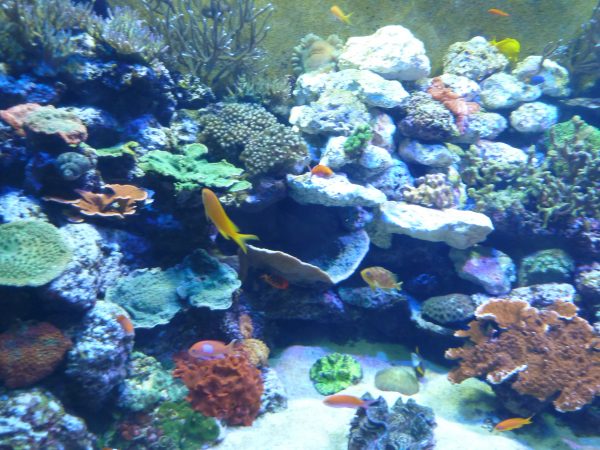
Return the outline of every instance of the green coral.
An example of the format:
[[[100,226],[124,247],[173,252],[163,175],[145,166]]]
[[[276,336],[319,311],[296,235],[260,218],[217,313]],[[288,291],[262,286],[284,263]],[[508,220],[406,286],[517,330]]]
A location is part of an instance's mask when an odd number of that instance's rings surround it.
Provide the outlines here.
[[[72,257],[71,250],[61,236],[58,229],[46,222],[33,220],[34,221],[17,221],[0,226],[0,285],[17,286],[39,286],[47,283],[60,275],[65,269]]]
[[[534,147],[527,149],[528,159],[527,164],[513,164],[481,158],[476,147],[472,146],[461,155],[463,167],[462,178],[470,188],[468,193],[476,202],[476,208],[481,211],[503,211],[509,208],[525,214],[537,214],[544,227],[561,217],[577,217],[600,218],[600,195],[598,190],[597,181],[600,177],[600,130],[585,123],[579,116],[575,116],[569,121],[555,125],[547,132],[546,139],[547,153],[541,162],[537,161]]]
[[[359,158],[362,152],[368,143],[373,137],[373,132],[371,127],[367,124],[363,124],[358,126],[348,137],[344,143],[343,147],[344,151],[349,157],[354,158]]]
[[[518,278],[520,286],[527,286],[535,284],[540,284],[556,282],[569,282],[575,267],[573,259],[565,252],[560,249],[546,249],[534,253],[523,258],[519,270]]]
[[[89,147],[99,158],[106,157],[116,158],[124,156],[130,156],[135,158],[137,154],[137,150],[141,147],[140,144],[134,141],[130,141],[128,142],[107,148],[97,149],[93,149]]]
[[[225,188],[232,192],[248,189],[252,187],[250,182],[240,179],[243,170],[234,166],[226,161],[210,162],[203,158],[208,152],[206,146],[199,144],[189,144],[184,147],[181,155],[160,150],[150,151],[139,159],[139,167],[146,172],[154,172],[167,177],[173,178],[175,188],[178,192],[196,189],[203,187]]]
[[[156,411],[153,424],[163,432],[161,439],[167,448],[171,448],[170,443],[175,449],[184,450],[196,450],[201,448],[205,448],[206,444],[213,443],[218,440],[221,434],[221,429],[217,422],[214,418],[205,416],[200,413],[193,410],[187,401],[181,401],[177,402],[166,402],[160,405]]]
[[[204,110],[199,121],[203,128],[199,138],[211,148],[211,152],[230,161],[243,163],[246,169],[251,176],[268,174],[279,175],[292,170],[295,166],[303,164],[308,158],[307,148],[300,136],[289,127],[278,123],[276,118],[264,108],[258,105],[242,103],[220,103]]]
[[[183,384],[178,380],[172,377],[170,371],[163,369],[159,361],[152,357],[139,352],[132,352],[128,375],[124,382],[119,395],[118,402],[118,406],[130,411],[146,411],[160,402],[168,401],[183,400],[186,394],[187,390]]]
[[[359,363],[349,355],[337,353],[333,353],[317,360],[310,369],[310,378],[318,392],[323,395],[332,395],[350,386],[359,382],[362,378],[362,369]]]

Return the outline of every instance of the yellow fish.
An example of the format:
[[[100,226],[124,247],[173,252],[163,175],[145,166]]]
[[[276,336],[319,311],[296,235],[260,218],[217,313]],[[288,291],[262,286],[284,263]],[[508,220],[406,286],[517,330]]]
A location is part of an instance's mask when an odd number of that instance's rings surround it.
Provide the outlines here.
[[[220,202],[215,194],[209,188],[204,188],[202,191],[202,198],[206,216],[216,227],[221,235],[226,239],[231,239],[235,241],[245,253],[247,253],[246,240],[256,240],[260,239],[256,235],[240,234],[238,228],[230,219],[225,212]]]
[[[508,58],[513,63],[517,61],[519,57],[521,45],[519,41],[515,39],[511,38],[506,38],[500,41],[493,40],[489,43],[498,49],[498,51]]]
[[[346,15],[339,6],[335,5],[330,8],[330,12],[338,19],[344,23],[350,25],[351,23],[349,19],[350,17],[353,13],[348,14]]]
[[[374,290],[377,288],[388,290],[389,289],[400,289],[402,285],[402,282],[398,282],[395,274],[382,267],[375,266],[364,269],[360,272],[361,276],[366,283]]]

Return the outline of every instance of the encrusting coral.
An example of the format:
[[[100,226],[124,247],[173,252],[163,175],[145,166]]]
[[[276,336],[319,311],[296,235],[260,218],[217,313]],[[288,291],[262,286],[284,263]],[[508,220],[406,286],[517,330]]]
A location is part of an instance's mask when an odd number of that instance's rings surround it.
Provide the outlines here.
[[[462,133],[465,129],[467,117],[471,114],[479,111],[481,107],[477,103],[467,101],[458,94],[448,88],[440,77],[436,77],[432,79],[431,84],[427,91],[434,99],[442,103],[447,109],[451,111],[455,118],[456,125]]]
[[[0,335],[0,377],[8,388],[16,388],[31,385],[51,374],[64,358],[65,354],[72,346],[71,340],[52,324],[44,322],[29,322],[16,325]]]
[[[76,190],[81,198],[73,200],[67,200],[58,198],[50,197],[45,198],[45,200],[74,205],[78,213],[87,216],[117,217],[123,219],[128,215],[134,215],[137,211],[138,202],[144,202],[148,197],[148,192],[142,189],[132,185],[108,184],[104,187],[113,193],[97,193],[81,190]],[[72,221],[79,222],[83,221],[82,218],[75,216]]]
[[[457,331],[454,336],[469,338],[469,342],[461,348],[452,348],[446,351],[446,358],[460,360],[460,365],[449,373],[449,381],[459,383],[471,377],[483,377],[491,384],[511,383],[510,387],[519,394],[532,396],[541,401],[552,400],[556,410],[562,412],[578,410],[592,401],[600,391],[600,338],[587,321],[577,316],[577,307],[571,303],[559,301],[542,310],[530,306],[525,300],[493,299],[476,308],[476,319],[469,324],[469,329]]]
[[[457,195],[455,188],[449,181],[447,176],[441,173],[435,174],[428,174],[422,177],[415,179],[415,187],[407,185],[401,189],[406,202],[427,207],[442,209],[455,207],[458,203]]]
[[[191,403],[193,409],[211,417],[215,417],[224,420],[231,425],[251,425],[258,414],[261,402],[261,396],[264,390],[262,378],[259,370],[251,364],[244,353],[237,352],[221,359],[207,360],[195,360],[185,352],[175,356],[176,367],[173,373],[174,378],[181,378],[190,391],[186,399]]]

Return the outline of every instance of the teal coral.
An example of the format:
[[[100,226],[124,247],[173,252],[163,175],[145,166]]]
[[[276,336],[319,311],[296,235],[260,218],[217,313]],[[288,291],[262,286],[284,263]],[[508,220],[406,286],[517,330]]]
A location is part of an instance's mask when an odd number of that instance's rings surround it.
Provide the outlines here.
[[[359,363],[349,355],[337,353],[333,353],[317,360],[310,369],[310,379],[312,380],[316,390],[323,395],[332,395],[350,386],[359,382],[362,378],[362,369]]]
[[[0,285],[17,286],[40,286],[49,282],[61,274],[71,260],[72,254],[70,249],[56,228],[47,222],[39,221],[17,221],[0,226]]]
[[[198,189],[202,187],[223,188],[235,192],[251,188],[251,183],[245,180],[240,179],[243,170],[234,166],[226,161],[210,162],[203,158],[208,153],[208,149],[203,144],[188,144],[182,150],[182,155],[160,150],[150,151],[139,159],[139,167],[146,172],[154,172],[167,177],[173,178],[175,189],[179,191]]]

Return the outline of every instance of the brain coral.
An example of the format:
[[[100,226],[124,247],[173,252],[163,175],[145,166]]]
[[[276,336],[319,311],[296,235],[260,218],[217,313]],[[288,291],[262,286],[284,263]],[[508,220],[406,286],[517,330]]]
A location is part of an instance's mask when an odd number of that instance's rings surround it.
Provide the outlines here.
[[[359,363],[349,355],[337,353],[333,353],[317,360],[310,369],[310,379],[312,380],[317,391],[323,395],[329,395],[334,394],[350,386],[359,382],[362,378],[362,369]]]
[[[67,337],[57,328],[49,323],[33,323],[29,322],[17,325],[0,335],[0,377],[8,388],[16,388],[31,385],[51,374],[62,360],[66,352],[72,345],[71,340]]]
[[[522,300],[493,299],[477,308],[476,319],[469,324],[469,330],[460,330],[454,334],[459,337],[466,337],[471,340],[461,348],[452,348],[446,351],[446,358],[460,360],[460,365],[449,373],[448,377],[452,383],[459,383],[471,377],[484,377],[491,384],[511,383],[510,387],[519,394],[532,396],[541,401],[553,400],[554,407],[560,412],[575,411],[592,402],[600,390],[600,339],[588,322],[576,315],[576,306],[571,303],[559,301],[542,310],[531,307],[527,302]]]
[[[17,221],[6,224],[0,225],[0,285],[17,286],[39,286],[49,282],[61,274],[71,260],[71,251],[55,227],[47,222],[33,220],[31,221]]]
[[[451,294],[442,296],[432,297],[426,300],[422,306],[422,312],[425,317],[432,320],[437,323],[445,325],[462,321],[472,318],[476,306],[470,296],[462,294]]]
[[[240,353],[232,354],[223,359],[207,360],[194,360],[186,353],[179,354],[175,358],[176,367],[172,375],[182,380],[189,390],[187,398],[195,410],[209,416],[225,420],[229,425],[251,425],[258,414],[261,402],[261,396],[264,389],[260,371],[252,365],[244,354]]]

